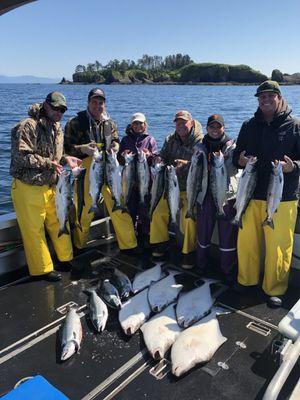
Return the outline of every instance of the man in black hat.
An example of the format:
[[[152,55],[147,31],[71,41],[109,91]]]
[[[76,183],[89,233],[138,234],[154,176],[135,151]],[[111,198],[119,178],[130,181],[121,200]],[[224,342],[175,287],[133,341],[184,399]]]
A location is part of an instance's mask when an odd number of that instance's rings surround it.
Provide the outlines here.
[[[258,99],[258,108],[253,117],[243,123],[237,141],[237,146],[234,152],[233,161],[237,167],[245,168],[248,161],[251,156],[257,157],[257,183],[251,200],[243,217],[242,226],[238,234],[238,260],[239,266],[238,279],[239,285],[250,286],[259,284],[260,274],[261,246],[264,239],[266,249],[264,275],[262,287],[268,298],[268,303],[272,306],[280,306],[282,302],[280,296],[287,291],[293,244],[293,236],[297,213],[297,193],[300,163],[300,121],[291,116],[291,109],[283,98],[277,82],[268,80],[259,85],[255,95]],[[272,163],[282,163],[283,177],[284,181],[282,197],[276,212],[273,216],[273,224],[263,224],[267,217],[268,188],[272,169]]]
[[[66,153],[77,157],[83,159],[83,165],[87,170],[84,185],[85,189],[84,200],[85,204],[81,216],[81,226],[76,225],[74,231],[74,244],[77,249],[82,249],[86,244],[88,237],[90,226],[94,215],[93,212],[89,212],[92,202],[89,192],[89,170],[93,155],[96,149],[104,151],[111,151],[118,152],[119,148],[119,141],[117,127],[115,123],[108,114],[106,110],[106,97],[104,91],[99,88],[93,88],[88,95],[88,100],[87,109],[82,111],[78,112],[76,117],[72,118],[66,123],[64,144]],[[111,194],[107,185],[103,185],[102,194],[114,227],[120,250],[128,250],[137,248],[137,243],[133,224],[130,215],[119,210],[112,211],[113,206],[113,202]]]
[[[55,196],[57,178],[63,167],[59,162],[63,159],[72,168],[81,164],[81,160],[75,157],[63,156],[63,132],[61,128],[60,121],[67,108],[65,96],[58,92],[50,92],[43,103],[36,103],[29,107],[28,118],[22,120],[12,129],[11,138],[11,158],[10,173],[13,177],[11,194],[22,238],[30,275],[50,281],[57,281],[61,279],[61,274],[55,271],[45,236],[45,228],[51,239],[58,259],[62,262],[68,262],[73,258],[72,245],[70,235],[62,235],[58,238],[59,224],[56,213]]]

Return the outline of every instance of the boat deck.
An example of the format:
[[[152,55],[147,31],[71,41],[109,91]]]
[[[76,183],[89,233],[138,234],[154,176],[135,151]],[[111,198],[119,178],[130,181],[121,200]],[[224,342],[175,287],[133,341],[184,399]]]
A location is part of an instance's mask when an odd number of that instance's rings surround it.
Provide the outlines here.
[[[72,400],[86,399],[163,399],[169,397],[173,399],[216,399],[220,400],[261,399],[277,368],[271,353],[272,342],[280,337],[276,325],[299,298],[298,290],[291,287],[283,308],[273,309],[267,307],[262,294],[257,290],[245,295],[237,295],[230,288],[217,298],[218,302],[233,312],[218,317],[222,333],[229,339],[217,352],[209,363],[197,367],[181,378],[176,378],[171,374],[168,360],[164,361],[164,370],[159,371],[160,364],[149,357],[146,350],[140,332],[129,338],[122,332],[116,311],[109,309],[109,318],[105,331],[99,335],[95,333],[87,316],[87,296],[82,291],[96,281],[106,265],[114,265],[132,278],[138,270],[146,268],[150,262],[146,253],[139,259],[120,254],[114,244],[101,246],[80,256],[75,260],[73,273],[64,272],[62,281],[54,284],[41,281],[30,281],[26,278],[0,289],[0,341],[1,345],[0,354],[1,373],[0,378],[0,396],[11,390],[18,381],[25,377],[40,374]],[[64,317],[57,309],[71,301],[78,304],[83,328],[83,337],[81,352],[62,364],[59,360],[60,345],[59,330]],[[300,376],[300,368],[298,364],[285,385],[279,398],[286,399]],[[200,280],[194,272],[187,272],[191,282]],[[87,267],[89,262],[98,259],[102,262],[95,267]],[[177,260],[176,252],[171,251],[173,262]],[[151,373],[153,367],[158,371]]]

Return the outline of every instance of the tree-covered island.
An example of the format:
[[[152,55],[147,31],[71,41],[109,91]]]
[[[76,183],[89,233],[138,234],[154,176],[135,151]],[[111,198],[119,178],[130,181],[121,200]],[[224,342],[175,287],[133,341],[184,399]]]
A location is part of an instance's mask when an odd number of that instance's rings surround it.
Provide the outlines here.
[[[143,55],[142,58],[136,61],[128,59],[120,61],[116,59],[112,60],[107,64],[103,65],[98,61],[84,65],[77,65],[73,77],[73,82],[68,82],[63,78],[61,83],[90,84],[94,83],[103,84],[202,84],[258,84],[268,79],[268,77],[246,65],[236,65],[209,63],[195,63],[189,56],[179,53],[175,55],[169,55],[164,58],[160,56]],[[273,70],[271,78],[281,83],[294,84],[300,84],[300,74],[292,74],[294,75],[283,74],[277,70]]]

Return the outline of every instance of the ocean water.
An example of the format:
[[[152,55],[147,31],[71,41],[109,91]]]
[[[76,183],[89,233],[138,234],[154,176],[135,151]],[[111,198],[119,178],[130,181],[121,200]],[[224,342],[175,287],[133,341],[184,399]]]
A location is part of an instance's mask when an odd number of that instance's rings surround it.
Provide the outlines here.
[[[149,127],[149,132],[156,138],[159,148],[163,145],[164,138],[174,130],[173,118],[178,109],[187,109],[205,127],[208,116],[215,113],[221,113],[225,120],[227,134],[236,138],[243,121],[251,117],[257,108],[257,100],[254,96],[256,86],[198,86],[186,85],[182,86],[162,85],[128,85],[123,86],[117,85],[103,86],[107,97],[107,110],[113,119],[117,122],[121,138],[132,114],[136,112],[142,112],[146,115]],[[48,84],[0,84],[0,212],[6,212],[12,210],[10,202],[10,188],[11,178],[9,174],[10,154],[10,132],[12,127],[21,119],[26,117],[28,106],[36,102],[41,102],[49,92],[57,90],[62,92],[67,97],[68,109],[62,121],[63,127],[69,118],[75,115],[80,110],[85,109],[87,102],[87,94],[94,85],[85,85],[67,86]],[[282,87],[282,93],[293,110],[293,115],[300,117],[300,86]]]

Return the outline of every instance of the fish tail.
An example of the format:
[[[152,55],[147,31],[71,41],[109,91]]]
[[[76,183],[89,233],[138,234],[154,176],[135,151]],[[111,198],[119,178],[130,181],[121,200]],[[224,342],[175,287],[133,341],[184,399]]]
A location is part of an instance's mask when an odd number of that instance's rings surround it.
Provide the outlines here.
[[[242,218],[240,219],[233,218],[231,221],[231,225],[232,224],[239,227],[241,229],[243,229],[242,220]]]
[[[195,218],[194,211],[192,210],[188,210],[185,217],[186,219],[189,218],[193,219],[195,222]]]
[[[58,236],[59,237],[63,235],[63,234],[67,234],[69,235],[70,233],[66,225],[66,223],[62,229],[59,229]]]
[[[225,213],[223,212],[224,213],[218,212],[217,211],[216,218],[217,220],[221,220],[225,218]]]
[[[114,205],[112,209],[112,212],[119,210],[121,210],[123,213],[123,210],[125,210],[124,212],[126,212],[126,209],[120,205],[119,205],[115,203],[114,204]]]
[[[89,210],[88,213],[94,213],[98,210],[98,206],[93,204],[93,206],[92,204]]]
[[[273,219],[269,220],[270,219],[266,218],[262,225],[263,226],[270,226],[273,230],[274,228],[274,224]]]

